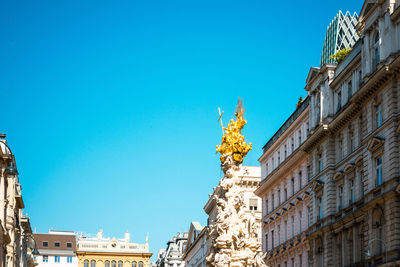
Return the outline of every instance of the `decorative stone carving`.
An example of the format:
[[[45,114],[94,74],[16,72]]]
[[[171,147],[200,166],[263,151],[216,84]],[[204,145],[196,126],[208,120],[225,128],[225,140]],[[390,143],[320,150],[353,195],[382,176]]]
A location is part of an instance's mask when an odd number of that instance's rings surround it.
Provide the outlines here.
[[[266,267],[262,256],[259,252],[261,244],[257,241],[255,214],[247,211],[244,201],[244,192],[240,185],[241,179],[239,175],[242,166],[243,158],[251,148],[251,144],[247,145],[244,141],[244,137],[240,132],[246,122],[243,118],[244,110],[240,100],[235,115],[238,120],[231,122],[225,130],[221,146],[217,146],[217,152],[221,152],[221,167],[224,173],[224,176],[214,191],[213,195],[216,205],[217,212],[216,217],[210,224],[209,229],[209,235],[212,242],[210,250],[206,260],[211,266],[222,267],[235,267],[243,266]]]

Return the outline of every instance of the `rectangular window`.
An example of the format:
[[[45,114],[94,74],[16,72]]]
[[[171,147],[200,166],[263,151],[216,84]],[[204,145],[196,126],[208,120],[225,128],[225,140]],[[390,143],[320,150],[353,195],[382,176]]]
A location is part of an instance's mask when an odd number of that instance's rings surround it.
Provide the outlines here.
[[[322,172],[323,168],[322,155],[322,153],[319,153],[318,156],[318,169],[319,173]]]
[[[272,170],[274,170],[275,166],[274,157],[272,157],[271,162]]]
[[[60,263],[60,256],[55,256],[54,259],[55,263]]]
[[[274,194],[272,194],[272,200],[271,198],[272,202],[271,205],[272,203],[272,210],[276,208],[275,207],[274,202],[275,204],[274,198]]]
[[[275,247],[274,240],[274,230],[272,230],[271,233],[271,248],[274,248]]]
[[[253,210],[255,211],[258,209],[257,205],[258,207],[257,203],[258,205],[257,201],[258,203],[257,199],[249,199],[249,210]]]
[[[348,99],[350,99],[352,95],[352,83],[350,80],[348,83],[348,89],[347,87],[348,91]]]
[[[291,151],[293,154],[294,150],[294,138],[291,138]]]
[[[280,153],[279,151],[278,153],[278,166],[279,166],[281,162]]]
[[[342,107],[341,102],[341,92],[338,92],[337,97],[337,102],[338,100],[337,104],[338,102],[337,106],[337,110],[338,112],[341,108]]]
[[[302,258],[302,254],[300,254],[299,257],[299,267],[302,267],[302,263],[303,259]]]
[[[293,215],[291,218],[292,223],[291,226],[291,236],[294,237],[295,231],[294,233],[295,225],[295,220]]]
[[[376,185],[379,186],[381,185],[383,181],[382,172],[382,157],[380,157],[376,159]]]
[[[268,199],[265,199],[265,209],[266,215],[269,211],[268,206]]]
[[[268,234],[265,234],[265,250],[267,253],[268,249]]]
[[[311,223],[311,209],[308,205],[307,210],[307,226],[309,227]]]
[[[354,136],[353,131],[350,131],[349,134],[349,149],[350,153],[354,151]]]
[[[301,130],[299,130],[298,136],[299,144],[298,145],[300,146],[302,142]]]
[[[67,248],[72,248],[72,242],[67,242],[66,245]]]
[[[318,220],[321,220],[323,217],[323,212],[322,201],[322,197],[319,197],[318,200]]]
[[[43,255],[42,261],[44,262],[48,262],[48,256],[47,255]]]
[[[350,183],[350,193],[349,204],[355,203],[354,202],[354,180],[351,180]]]
[[[285,201],[286,201],[288,197],[287,190],[285,187],[284,192],[284,197]]]
[[[294,195],[295,191],[295,189],[294,184],[295,186],[294,182],[294,178],[295,177],[291,178],[291,183],[292,191],[292,195]]]
[[[338,144],[338,161],[341,161],[343,158],[343,143],[342,139],[339,139]]]
[[[338,210],[340,211],[343,207],[343,188],[344,187],[340,186],[338,188]]]
[[[72,263],[72,256],[67,256],[67,263]]]
[[[287,145],[285,145],[284,148],[284,159],[288,158],[287,157]]]
[[[294,267],[294,258],[292,258],[291,261],[291,267]]]
[[[301,234],[302,230],[302,213],[303,212],[299,211],[299,231]]]
[[[287,241],[288,238],[287,233],[287,221],[284,221],[284,241]]]
[[[278,193],[278,207],[281,203],[281,194],[280,196],[281,193],[279,188]]]
[[[377,128],[381,126],[382,124],[382,106],[380,103],[376,108],[375,118],[376,122],[376,126]]]
[[[302,173],[301,170],[298,174],[299,178],[299,186],[301,190],[302,187]]]
[[[278,225],[278,245],[281,244],[281,227],[282,226]]]
[[[269,165],[270,164],[266,163],[266,175],[270,174],[269,173]]]
[[[60,246],[60,242],[55,242],[54,245],[54,247],[59,248]]]
[[[43,241],[42,244],[43,247],[48,247],[48,241]]]

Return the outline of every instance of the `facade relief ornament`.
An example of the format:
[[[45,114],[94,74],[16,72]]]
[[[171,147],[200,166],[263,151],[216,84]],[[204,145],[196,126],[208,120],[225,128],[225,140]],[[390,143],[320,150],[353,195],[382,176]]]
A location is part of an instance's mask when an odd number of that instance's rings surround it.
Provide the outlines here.
[[[261,267],[267,267],[263,259],[264,257],[261,252],[261,244],[258,240],[257,235],[257,225],[254,212],[249,212],[244,201],[244,191],[241,186],[241,179],[240,175],[243,171],[242,163],[244,158],[251,149],[251,143],[247,144],[241,131],[246,122],[243,117],[244,110],[240,99],[235,113],[236,121],[231,120],[227,128],[224,128],[221,121],[224,132],[221,145],[217,147],[217,152],[221,153],[221,167],[224,173],[224,177],[220,181],[213,194],[216,205],[216,218],[210,222],[209,231],[209,236],[212,241],[210,250],[206,259],[211,266],[222,267],[240,267],[244,266]]]

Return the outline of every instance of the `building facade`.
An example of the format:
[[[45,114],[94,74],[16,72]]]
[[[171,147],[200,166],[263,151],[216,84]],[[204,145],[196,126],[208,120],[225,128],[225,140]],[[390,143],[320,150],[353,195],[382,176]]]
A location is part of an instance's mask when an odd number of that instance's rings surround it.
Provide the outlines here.
[[[37,233],[33,234],[39,254],[35,256],[38,267],[54,266],[65,267],[78,267],[78,259],[76,253],[76,235],[74,232],[66,231],[58,231],[50,230],[49,233]]]
[[[261,196],[270,196],[263,200],[264,212],[263,242],[267,261],[273,266],[320,266],[386,266],[386,263],[396,266],[400,265],[400,169],[400,26],[400,0],[384,0],[380,1],[366,0],[363,5],[356,27],[360,37],[344,60],[338,64],[325,64],[319,68],[311,68],[306,83],[306,90],[308,94],[308,111],[304,110],[302,114],[308,113],[308,133],[293,155],[276,167],[277,153],[273,145],[267,146],[260,160],[265,178],[256,192]],[[301,227],[305,226],[302,237],[296,241],[289,240],[280,245],[276,238],[282,239],[282,231],[275,227],[278,218],[282,217],[282,213],[290,219],[289,208],[296,212],[298,204],[302,213]],[[297,172],[293,166],[298,166],[306,175],[305,184],[299,192],[299,197],[291,198],[281,204],[275,209],[277,199],[270,197],[279,190],[285,190],[284,186],[292,169]],[[308,253],[301,252],[303,262],[279,260],[286,253],[299,246],[304,248]],[[276,147],[286,140],[285,133],[277,133],[272,142]],[[294,127],[288,126],[283,132],[288,131],[287,136],[296,134]],[[301,114],[290,123],[290,126],[301,120]],[[296,159],[297,154],[303,154],[300,159]],[[276,231],[281,232],[277,237]],[[278,222],[282,226],[282,219]]]
[[[263,154],[260,158],[262,180],[259,186],[255,192],[262,200],[263,210],[262,208],[263,251],[266,251],[265,260],[268,266],[307,266],[309,245],[306,238],[305,231],[308,226],[308,208],[310,200],[310,190],[308,184],[308,155],[300,149],[309,132],[309,106],[310,98],[307,98],[300,103],[295,111],[263,148]]]
[[[182,258],[185,249],[187,244],[188,237],[188,233],[184,233],[182,234],[178,233],[176,237],[175,235],[167,244],[167,248],[165,249],[160,249],[158,255],[157,259],[156,264],[157,267],[182,267],[186,266]]]
[[[149,252],[148,242],[147,237],[145,244],[140,244],[131,242],[129,232],[125,233],[124,238],[118,239],[114,237],[112,238],[107,238],[103,237],[103,231],[101,230],[94,236],[81,234],[77,240],[77,246],[78,266],[81,267],[143,267],[149,267],[151,255],[153,254]]]
[[[189,229],[188,235],[188,239],[185,251],[182,257],[184,261],[186,266],[191,267],[206,267],[207,245],[207,228],[203,226],[198,222],[191,222]]]
[[[32,236],[32,230],[30,224],[29,218],[23,214],[24,203],[22,197],[22,190],[17,171],[15,157],[7,143],[6,134],[0,134],[0,248],[0,266],[12,267],[17,266],[34,266],[33,249],[34,251],[34,240]]]

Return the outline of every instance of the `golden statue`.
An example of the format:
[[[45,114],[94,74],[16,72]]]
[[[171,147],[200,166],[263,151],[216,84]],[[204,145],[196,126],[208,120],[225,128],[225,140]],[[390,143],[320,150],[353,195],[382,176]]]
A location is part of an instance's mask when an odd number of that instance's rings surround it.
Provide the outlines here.
[[[223,164],[226,160],[230,155],[234,161],[239,164],[243,162],[243,159],[252,148],[252,143],[247,144],[244,140],[244,136],[241,134],[241,130],[247,122],[243,117],[245,109],[243,107],[243,100],[239,99],[235,114],[236,120],[235,122],[232,118],[229,124],[228,122],[227,128],[223,127],[222,120],[221,121],[221,126],[223,130],[223,135],[221,145],[215,147],[217,152],[221,153],[220,159]],[[219,115],[220,115],[219,119],[220,121],[222,114],[219,108]]]

